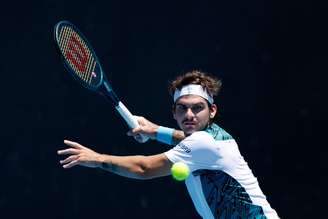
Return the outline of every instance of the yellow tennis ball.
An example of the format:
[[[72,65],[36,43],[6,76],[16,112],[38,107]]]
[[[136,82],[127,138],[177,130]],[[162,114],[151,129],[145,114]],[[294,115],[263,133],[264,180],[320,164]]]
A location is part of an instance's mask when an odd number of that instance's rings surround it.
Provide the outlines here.
[[[185,163],[181,162],[178,162],[174,164],[173,165],[171,168],[171,173],[173,178],[178,181],[182,181],[186,179],[189,176],[190,172],[189,168]]]

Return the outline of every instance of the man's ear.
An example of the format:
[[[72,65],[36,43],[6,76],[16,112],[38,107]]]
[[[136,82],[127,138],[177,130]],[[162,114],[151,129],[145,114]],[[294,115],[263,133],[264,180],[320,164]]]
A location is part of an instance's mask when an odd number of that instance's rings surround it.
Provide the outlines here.
[[[210,111],[210,117],[211,119],[214,118],[217,113],[218,109],[219,108],[215,105],[217,104],[212,104],[209,109]]]

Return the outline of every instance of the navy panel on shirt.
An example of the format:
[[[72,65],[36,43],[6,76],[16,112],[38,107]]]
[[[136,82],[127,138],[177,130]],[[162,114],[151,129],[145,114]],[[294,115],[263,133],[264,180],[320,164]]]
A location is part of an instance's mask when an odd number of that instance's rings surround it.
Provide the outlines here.
[[[263,209],[259,206],[253,204],[249,196],[243,187],[234,179],[229,175],[222,171],[216,170],[198,170],[193,173],[194,176],[200,176],[203,192],[207,202],[213,214],[215,219],[236,218],[251,218],[262,219],[266,218],[264,214]]]

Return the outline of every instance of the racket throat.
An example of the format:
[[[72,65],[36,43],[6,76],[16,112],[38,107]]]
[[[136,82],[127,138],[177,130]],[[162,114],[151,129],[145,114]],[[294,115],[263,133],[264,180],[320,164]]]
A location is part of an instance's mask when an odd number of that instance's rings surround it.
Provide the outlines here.
[[[114,104],[115,108],[116,107],[118,106],[120,101],[116,94],[113,90],[111,86],[105,81],[103,83],[104,87],[103,92],[101,92],[106,98],[107,99]]]
[[[134,128],[138,126],[138,123],[136,119],[127,108],[119,99],[115,93],[110,85],[105,80],[103,83],[104,87],[102,92],[105,97],[113,103],[116,109],[119,113],[124,119],[127,123],[130,128]]]

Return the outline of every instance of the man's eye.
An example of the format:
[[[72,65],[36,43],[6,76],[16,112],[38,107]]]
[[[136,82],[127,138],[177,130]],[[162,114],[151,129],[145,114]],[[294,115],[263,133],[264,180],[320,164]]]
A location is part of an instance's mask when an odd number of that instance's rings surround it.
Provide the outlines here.
[[[186,110],[187,107],[186,107],[182,105],[178,105],[176,109],[180,111],[182,111]]]
[[[203,106],[199,105],[195,105],[197,106],[193,106],[192,109],[192,110],[197,112],[202,110],[203,108]]]

